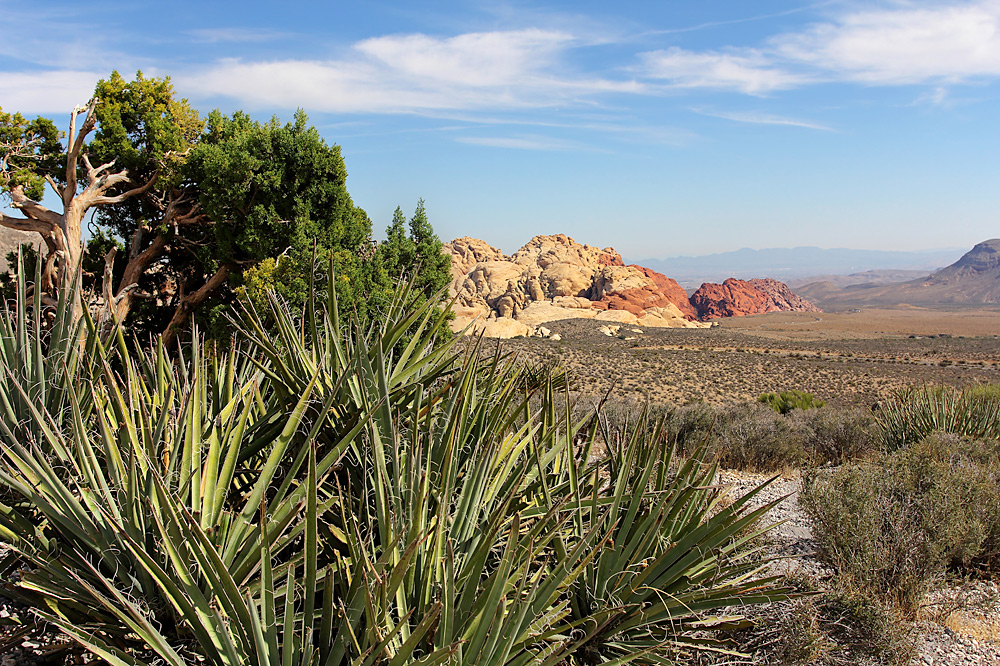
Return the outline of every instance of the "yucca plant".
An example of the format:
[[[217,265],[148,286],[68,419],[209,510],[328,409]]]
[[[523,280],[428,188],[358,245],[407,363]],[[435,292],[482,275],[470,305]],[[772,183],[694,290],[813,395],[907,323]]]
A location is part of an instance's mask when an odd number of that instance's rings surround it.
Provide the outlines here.
[[[740,606],[786,598],[789,591],[777,585],[779,578],[763,576],[766,565],[758,539],[772,526],[759,524],[763,515],[782,500],[778,499],[749,511],[748,504],[769,482],[732,501],[716,482],[716,465],[703,464],[704,447],[685,460],[675,460],[675,448],[666,442],[661,421],[651,424],[646,409],[622,429],[612,429],[597,410],[597,421],[609,454],[581,475],[566,475],[581,514],[590,519],[575,521],[576,532],[566,539],[572,545],[587,524],[602,521],[612,527],[573,591],[571,619],[584,620],[579,659],[583,663],[603,663],[615,660],[644,664],[670,664],[674,655],[695,649],[739,655],[724,633],[750,624],[739,613]]]
[[[37,614],[113,664],[167,663],[356,665],[459,664],[665,663],[674,647],[719,646],[707,631],[739,625],[727,608],[781,596],[770,579],[759,580],[753,544],[762,510],[746,511],[747,497],[727,507],[714,483],[715,470],[692,459],[678,465],[642,419],[603,459],[593,459],[598,419],[573,420],[570,402],[547,377],[475,347],[460,355],[433,303],[413,308],[404,285],[383,320],[367,328],[341,321],[334,291],[296,317],[273,295],[263,315],[249,307],[235,318],[239,336],[229,352],[210,351],[197,335],[176,359],[160,348],[137,358],[126,357],[123,333],[116,331],[112,350],[94,340],[92,360],[96,371],[67,384],[67,417],[38,405],[26,413],[32,436],[16,441],[9,425],[0,424],[10,445],[0,450],[0,487],[17,499],[0,506],[0,534],[26,570],[13,593],[34,606]],[[22,399],[29,389],[12,383]]]
[[[90,317],[76,320],[72,317],[73,301],[80,297],[75,290],[62,290],[55,306],[46,306],[41,301],[43,295],[33,286],[41,281],[41,263],[37,262],[34,284],[27,283],[23,269],[24,261],[19,247],[14,285],[14,301],[0,306],[0,417],[8,426],[10,439],[0,432],[0,444],[14,443],[39,434],[33,427],[39,421],[34,411],[42,409],[60,424],[69,414],[70,387],[90,376],[94,369],[93,357],[95,346],[100,344]],[[85,412],[89,407],[85,404],[80,406]]]
[[[1000,439],[1000,398],[995,390],[984,387],[971,386],[958,389],[947,386],[925,386],[918,388],[909,388],[901,390],[882,404],[876,415],[879,442],[884,450],[893,451],[920,440],[933,432],[946,432],[978,439]]]

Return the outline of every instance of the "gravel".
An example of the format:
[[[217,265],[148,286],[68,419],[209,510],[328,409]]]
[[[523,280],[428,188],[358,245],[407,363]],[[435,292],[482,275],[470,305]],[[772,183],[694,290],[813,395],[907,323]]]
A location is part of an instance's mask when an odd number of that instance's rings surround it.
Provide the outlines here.
[[[995,582],[979,581],[960,588],[951,588],[932,593],[925,601],[928,616],[915,624],[916,655],[910,666],[1000,666],[1000,586]],[[765,519],[772,523],[782,522],[770,534],[774,554],[780,556],[773,566],[774,572],[782,574],[806,574],[817,580],[829,579],[833,571],[817,559],[817,542],[812,537],[810,521],[797,501],[801,485],[801,477],[778,477],[749,502],[750,506],[757,507],[788,496],[766,514]],[[734,497],[738,497],[772,477],[764,475],[724,470],[720,474],[720,482],[730,486]]]

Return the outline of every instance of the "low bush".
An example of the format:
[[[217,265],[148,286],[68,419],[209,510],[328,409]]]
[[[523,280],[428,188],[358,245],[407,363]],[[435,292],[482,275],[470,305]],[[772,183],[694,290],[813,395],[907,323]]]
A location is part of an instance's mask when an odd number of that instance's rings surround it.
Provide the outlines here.
[[[813,521],[815,537],[819,540],[822,553],[850,586],[885,594],[911,615],[926,592],[951,571],[967,572],[976,567],[996,568],[1000,561],[1000,444],[994,441],[972,440],[949,434],[935,434],[904,448],[869,461],[843,467],[832,473],[813,472],[806,479],[800,501]]]
[[[747,650],[753,653],[754,663],[779,664],[786,666],[829,666],[862,663],[873,665],[898,666],[909,664],[914,652],[912,625],[904,620],[895,607],[857,590],[824,589],[814,577],[798,574],[789,577],[788,584],[801,596],[759,608],[754,612],[761,614],[756,626],[738,637]]]
[[[815,464],[828,464],[839,465],[848,461],[871,455],[877,448],[875,434],[875,420],[867,410],[855,408],[839,408],[823,407],[818,409],[804,410],[797,410],[788,415],[794,427],[803,439],[803,444]]]
[[[781,414],[787,414],[795,410],[806,410],[821,407],[825,405],[825,401],[819,400],[812,394],[807,392],[796,390],[788,390],[775,393],[773,392],[761,394],[758,398],[758,402],[765,404],[775,411]]]
[[[787,467],[798,467],[810,461],[810,453],[805,449],[802,436],[785,417],[761,404],[747,403],[728,409],[712,433],[711,446],[723,467],[767,472],[780,470]]]

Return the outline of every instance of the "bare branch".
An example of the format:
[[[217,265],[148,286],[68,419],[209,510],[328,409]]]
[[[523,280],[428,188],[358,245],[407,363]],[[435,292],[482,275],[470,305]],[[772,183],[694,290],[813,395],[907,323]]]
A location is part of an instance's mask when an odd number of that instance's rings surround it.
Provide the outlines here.
[[[57,196],[61,199],[63,195],[62,189],[50,175],[45,175],[45,179]]]
[[[115,196],[97,196],[91,199],[88,203],[88,207],[119,203],[133,197],[143,194],[151,189],[156,179],[156,173],[152,178],[144,184],[131,190]],[[110,184],[107,188],[101,188],[105,191],[110,188]],[[114,176],[107,177],[110,181]],[[127,177],[123,179],[127,181]],[[121,180],[116,181],[121,183]]]
[[[53,232],[52,225],[47,222],[29,218],[16,218],[0,213],[0,226],[26,232],[36,232],[45,236],[50,236]]]
[[[92,170],[92,172],[95,176],[106,170],[110,169],[117,162],[117,158],[111,160],[111,161],[100,166],[95,169],[91,169],[89,162],[89,157],[85,154],[84,158],[89,170]]]
[[[164,344],[171,344],[176,337],[180,329],[186,322],[192,310],[213,295],[227,280],[231,271],[236,265],[231,262],[222,264],[213,276],[201,287],[193,293],[182,297],[168,325],[161,335],[161,339]]]
[[[68,208],[77,190],[77,162],[84,145],[86,137],[96,126],[96,118],[93,113],[97,103],[97,98],[92,98],[86,107],[76,106],[71,114],[68,138],[68,147],[66,170],[66,186],[63,192],[62,198],[64,206]],[[86,112],[86,116],[82,125],[77,132],[76,122],[79,115]]]

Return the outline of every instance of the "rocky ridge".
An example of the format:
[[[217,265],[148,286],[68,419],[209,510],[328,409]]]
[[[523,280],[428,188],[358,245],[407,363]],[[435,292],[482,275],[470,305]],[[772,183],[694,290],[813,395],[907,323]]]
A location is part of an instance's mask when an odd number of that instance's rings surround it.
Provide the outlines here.
[[[451,295],[455,298],[453,329],[484,334],[489,337],[544,336],[539,327],[544,323],[561,319],[582,318],[633,326],[684,328],[700,328],[710,326],[704,319],[783,310],[817,311],[815,307],[794,295],[784,284],[773,280],[727,281],[722,285],[703,285],[699,301],[689,297],[676,281],[654,270],[636,265],[625,265],[620,254],[612,248],[600,248],[578,243],[566,234],[536,236],[510,257],[484,241],[469,237],[457,238],[443,247],[452,257]]]
[[[817,282],[802,286],[799,291],[811,299],[819,301],[828,309],[846,309],[864,306],[895,306],[903,304],[922,307],[961,305],[990,305],[1000,303],[1000,239],[989,239],[978,244],[953,264],[920,278],[893,284],[856,284],[842,287],[826,282]]]

